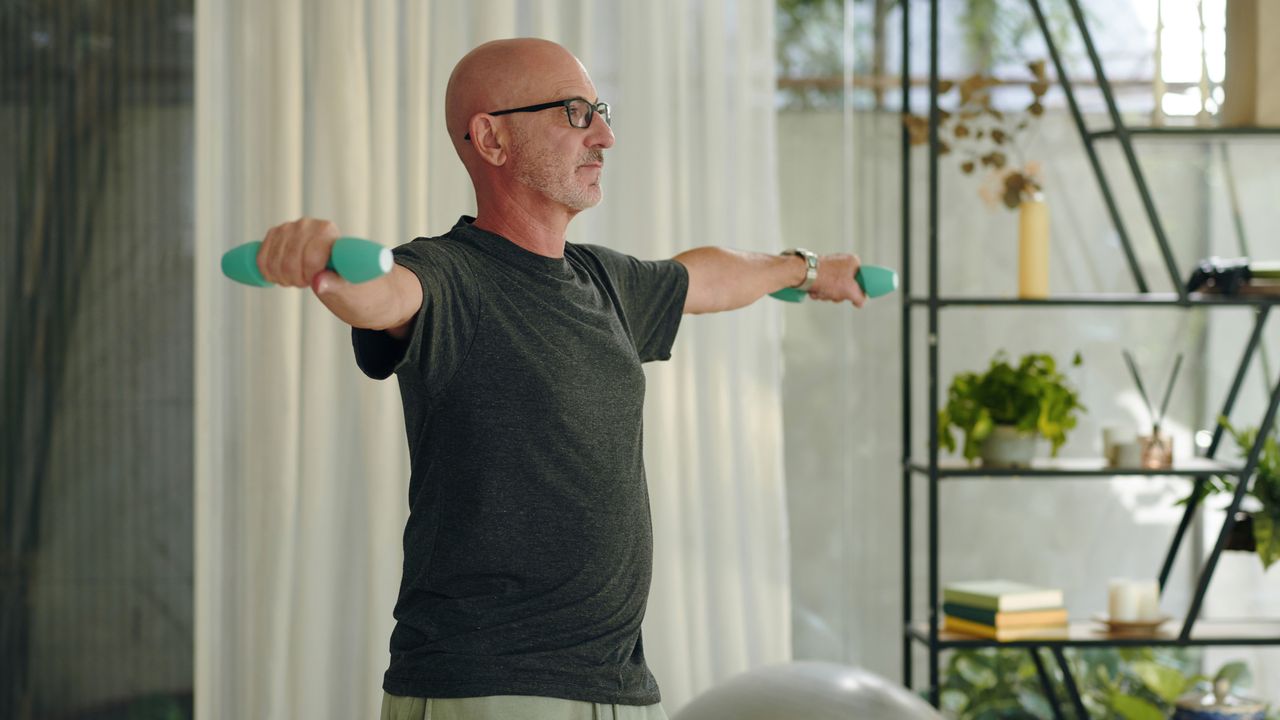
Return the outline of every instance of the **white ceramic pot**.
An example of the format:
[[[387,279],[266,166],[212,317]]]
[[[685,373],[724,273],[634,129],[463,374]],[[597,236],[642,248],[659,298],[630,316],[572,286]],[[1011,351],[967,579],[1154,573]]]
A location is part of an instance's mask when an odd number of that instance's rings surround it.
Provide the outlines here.
[[[1020,431],[1011,425],[997,425],[992,432],[984,441],[981,448],[981,458],[984,467],[1003,468],[1022,468],[1029,467],[1036,453],[1039,436],[1034,432]]]
[[[1232,692],[1230,680],[1216,680],[1209,695],[1202,692],[1193,692],[1180,698],[1176,703],[1176,711],[1172,720],[1265,720],[1267,705],[1260,701],[1237,696]]]

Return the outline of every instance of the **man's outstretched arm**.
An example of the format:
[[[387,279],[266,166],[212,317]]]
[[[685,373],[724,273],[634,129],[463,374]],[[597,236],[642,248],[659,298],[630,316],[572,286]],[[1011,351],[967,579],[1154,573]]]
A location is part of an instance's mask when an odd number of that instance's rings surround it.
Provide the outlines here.
[[[713,247],[700,247],[677,255],[674,259],[688,270],[689,282],[684,309],[685,315],[726,311],[744,307],[781,288],[798,286],[805,280],[806,264],[804,258],[793,255],[772,255]],[[832,254],[819,257],[817,278],[808,295],[814,299],[835,302],[847,301],[860,308],[867,298],[854,278],[861,264],[856,254]]]
[[[357,284],[349,283],[336,273],[325,268],[334,244],[341,233],[332,222],[310,218],[303,219],[275,226],[267,232],[257,258],[258,268],[265,279],[273,284],[296,287],[311,287],[317,298],[337,317],[353,327],[385,331],[397,339],[405,338],[424,298],[420,282],[411,271],[397,264],[390,273],[368,282]]]

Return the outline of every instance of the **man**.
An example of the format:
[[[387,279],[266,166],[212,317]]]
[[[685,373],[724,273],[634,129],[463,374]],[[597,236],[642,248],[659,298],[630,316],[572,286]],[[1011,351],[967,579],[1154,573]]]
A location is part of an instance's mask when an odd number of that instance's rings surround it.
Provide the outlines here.
[[[682,315],[739,309],[784,286],[806,287],[811,298],[862,305],[865,297],[854,279],[859,260],[851,255],[759,254],[704,247],[664,261],[641,261],[599,246],[566,244],[566,226],[577,213],[600,202],[604,152],[614,144],[609,113],[580,62],[559,44],[520,38],[482,44],[458,62],[447,87],[445,106],[447,132],[475,187],[478,211],[440,238],[421,238],[396,249],[394,270],[378,280],[352,286],[324,267],[338,230],[332,223],[308,218],[275,227],[267,234],[257,261],[264,278],[278,284],[311,288],[323,304],[352,328],[357,364],[374,379],[398,375],[411,454],[410,513],[404,536],[404,567],[384,691],[383,717],[485,720],[492,718],[664,718],[657,684],[646,665],[640,631],[650,582],[652,536],[641,448],[643,362],[668,359]]]

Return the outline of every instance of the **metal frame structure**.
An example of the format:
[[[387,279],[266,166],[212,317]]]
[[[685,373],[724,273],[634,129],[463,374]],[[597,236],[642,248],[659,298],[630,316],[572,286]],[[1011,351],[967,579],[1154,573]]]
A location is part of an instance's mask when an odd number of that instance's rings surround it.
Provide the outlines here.
[[[1239,480],[1216,541],[1199,572],[1193,599],[1178,633],[1148,638],[1115,637],[1074,624],[1065,639],[999,642],[940,632],[939,551],[939,489],[942,479],[1021,477],[1111,477],[1118,473],[1101,463],[1049,463],[1022,470],[996,470],[939,464],[939,336],[942,312],[947,307],[1023,308],[1129,307],[1185,309],[1247,306],[1254,309],[1254,326],[1220,414],[1229,418],[1273,307],[1280,298],[1203,296],[1188,294],[1181,283],[1174,258],[1131,139],[1137,134],[1165,134],[1179,137],[1221,134],[1276,135],[1280,129],[1127,128],[1123,122],[1078,0],[1066,0],[1100,88],[1112,127],[1098,132],[1088,129],[1069,75],[1045,19],[1040,0],[1027,0],[1040,28],[1099,187],[1127,259],[1138,293],[1068,296],[1032,301],[997,297],[942,297],[939,292],[939,8],[942,0],[929,0],[929,143],[927,215],[927,292],[921,298],[913,295],[911,256],[911,146],[905,125],[901,137],[902,175],[902,370],[903,668],[903,684],[913,686],[913,651],[917,643],[928,649],[928,699],[937,707],[939,700],[941,653],[946,649],[996,646],[1028,649],[1056,719],[1065,717],[1059,697],[1040,652],[1048,649],[1062,676],[1063,693],[1078,719],[1089,717],[1064,654],[1064,647],[1280,645],[1280,620],[1245,623],[1197,622],[1207,589],[1280,408],[1280,377],[1273,390],[1255,444],[1240,467],[1214,461],[1224,430],[1216,427],[1206,459],[1162,471],[1122,471],[1126,475],[1177,475],[1193,478],[1197,490],[1212,475],[1231,475]],[[1175,293],[1152,293],[1141,271],[1094,142],[1104,140],[1118,140]],[[912,393],[913,315],[924,309],[927,326],[927,366],[928,458],[922,462],[912,459]],[[913,531],[914,485],[919,478],[927,482],[927,620],[918,623],[913,616]],[[1158,579],[1162,593],[1199,503],[1189,501],[1172,539]],[[911,0],[904,1],[902,6],[902,113],[910,114],[909,68]]]

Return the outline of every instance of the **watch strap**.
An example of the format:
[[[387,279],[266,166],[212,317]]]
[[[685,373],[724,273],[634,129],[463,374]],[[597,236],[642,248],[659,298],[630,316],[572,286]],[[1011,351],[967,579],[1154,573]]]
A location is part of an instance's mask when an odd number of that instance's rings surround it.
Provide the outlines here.
[[[791,255],[796,255],[802,257],[806,263],[806,274],[804,280],[799,284],[791,287],[795,290],[807,293],[816,281],[818,274],[818,256],[811,251],[803,248],[790,248],[779,253],[784,256]]]

